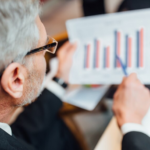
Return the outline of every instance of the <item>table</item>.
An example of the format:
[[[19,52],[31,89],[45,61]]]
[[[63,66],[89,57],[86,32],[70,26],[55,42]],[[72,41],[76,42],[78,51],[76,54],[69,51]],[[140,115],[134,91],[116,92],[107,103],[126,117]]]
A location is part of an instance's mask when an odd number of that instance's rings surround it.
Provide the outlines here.
[[[106,129],[103,134],[101,138],[96,146],[94,150],[121,150],[121,143],[123,136],[120,130],[117,125],[116,119],[117,118],[113,117]]]

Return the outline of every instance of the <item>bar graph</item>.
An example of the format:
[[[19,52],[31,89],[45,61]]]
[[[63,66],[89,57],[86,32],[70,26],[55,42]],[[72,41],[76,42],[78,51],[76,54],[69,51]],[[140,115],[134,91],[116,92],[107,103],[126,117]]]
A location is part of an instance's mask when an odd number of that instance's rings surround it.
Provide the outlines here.
[[[126,70],[127,74],[136,73],[138,78],[141,82],[146,84],[150,84],[150,18],[149,20],[150,13],[150,9],[142,9],[140,10],[130,11],[118,13],[114,13],[103,15],[99,15],[79,18],[67,21],[67,29],[70,42],[78,42],[77,48],[75,52],[73,57],[73,61],[70,72],[69,77],[69,81],[74,84],[120,84],[124,76],[124,73],[118,60],[118,55]]]
[[[118,61],[116,57],[117,56],[119,56],[123,61],[124,59],[124,64],[125,64],[127,68],[133,68],[133,66],[136,66],[136,68],[143,68],[144,66],[144,29],[143,27],[136,31],[135,29],[135,34],[124,34],[120,31],[118,30],[113,33],[115,33],[114,40],[114,44],[115,45],[110,45],[110,43],[105,41],[105,42],[97,38],[96,38],[92,41],[91,42],[84,45],[84,69],[109,69],[107,68],[121,69],[120,63]],[[136,65],[134,65],[134,57],[135,59]],[[111,55],[112,54],[114,55],[113,59]],[[113,61],[115,65],[113,67]],[[136,56],[133,55],[135,52]],[[108,45],[110,46],[105,46]],[[114,46],[114,50],[113,47],[113,46]]]

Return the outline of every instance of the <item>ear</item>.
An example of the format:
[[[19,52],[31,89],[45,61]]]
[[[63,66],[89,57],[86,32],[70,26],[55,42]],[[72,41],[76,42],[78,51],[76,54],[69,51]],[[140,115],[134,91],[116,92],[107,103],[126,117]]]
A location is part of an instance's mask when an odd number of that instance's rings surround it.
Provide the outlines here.
[[[21,98],[23,94],[23,87],[25,79],[24,72],[24,70],[22,66],[18,63],[11,63],[5,70],[3,74],[1,79],[1,83],[2,87],[6,93],[7,93],[12,97],[16,99],[19,98]]]

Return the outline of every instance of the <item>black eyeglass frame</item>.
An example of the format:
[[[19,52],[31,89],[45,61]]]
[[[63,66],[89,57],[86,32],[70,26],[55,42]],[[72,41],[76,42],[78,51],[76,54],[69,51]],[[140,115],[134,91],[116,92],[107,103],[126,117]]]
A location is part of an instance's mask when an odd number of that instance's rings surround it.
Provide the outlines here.
[[[51,38],[52,42],[53,43],[47,44],[46,45],[32,50],[28,52],[25,56],[27,56],[35,53],[40,52],[45,50],[50,53],[55,54],[55,53],[57,49],[58,43],[55,39],[48,36],[48,43],[49,43]],[[0,72],[0,78],[1,78],[3,73],[6,68],[4,69]],[[48,49],[50,48],[54,48],[54,50],[52,51]]]
[[[57,50],[58,42],[54,39],[48,36],[48,43],[51,39],[52,41],[52,43],[50,44],[48,44],[44,46],[34,49],[27,53],[26,56],[39,52],[46,50],[46,51],[50,53],[55,54],[56,50]],[[55,49],[52,51],[48,49],[53,48]]]

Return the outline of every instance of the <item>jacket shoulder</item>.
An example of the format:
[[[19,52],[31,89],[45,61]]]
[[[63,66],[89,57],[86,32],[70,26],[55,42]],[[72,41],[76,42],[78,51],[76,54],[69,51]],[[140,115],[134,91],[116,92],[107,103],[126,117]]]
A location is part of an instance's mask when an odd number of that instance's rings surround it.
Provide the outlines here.
[[[35,150],[33,147],[23,141],[20,140],[15,137],[12,136],[7,133],[1,129],[0,130],[0,150]]]

